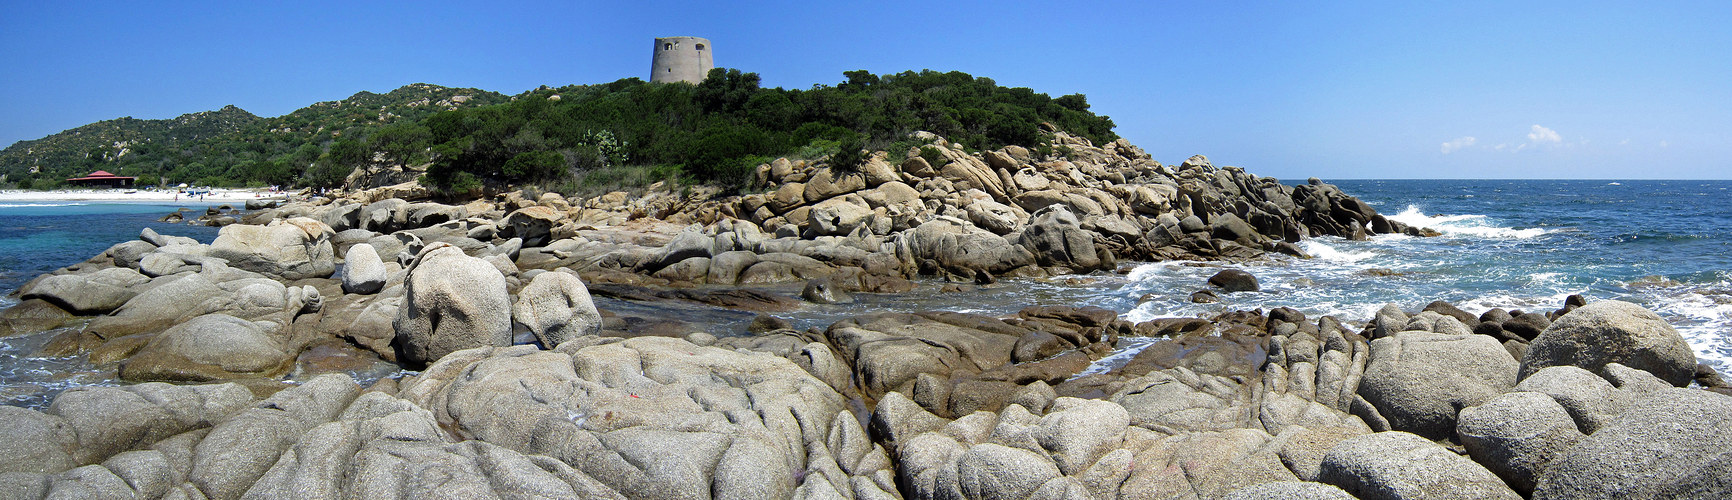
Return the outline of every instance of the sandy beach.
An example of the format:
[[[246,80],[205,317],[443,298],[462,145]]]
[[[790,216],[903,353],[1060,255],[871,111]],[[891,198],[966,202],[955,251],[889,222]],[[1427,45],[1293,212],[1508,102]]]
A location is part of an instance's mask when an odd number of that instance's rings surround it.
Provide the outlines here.
[[[77,189],[40,191],[26,190],[0,190],[0,203],[67,201],[149,202],[186,202],[193,201],[211,203],[236,202],[258,199],[281,198],[288,195],[284,192],[273,192],[267,189],[215,189],[204,195],[202,199],[171,190],[148,191],[143,190],[103,189]]]

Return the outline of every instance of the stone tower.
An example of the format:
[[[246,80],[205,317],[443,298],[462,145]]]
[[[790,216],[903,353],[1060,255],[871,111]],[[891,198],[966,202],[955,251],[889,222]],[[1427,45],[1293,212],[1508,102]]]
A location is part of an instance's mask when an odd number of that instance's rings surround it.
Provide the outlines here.
[[[687,82],[695,84],[704,80],[708,72],[713,68],[712,47],[710,41],[704,38],[682,36],[657,38],[654,44],[651,83]]]

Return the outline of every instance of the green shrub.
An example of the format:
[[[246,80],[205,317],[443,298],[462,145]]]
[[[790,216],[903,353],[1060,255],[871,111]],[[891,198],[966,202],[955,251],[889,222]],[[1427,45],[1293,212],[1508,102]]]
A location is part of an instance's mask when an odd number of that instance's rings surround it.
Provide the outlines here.
[[[830,157],[828,164],[831,169],[842,172],[855,172],[867,158],[864,143],[860,138],[856,137],[841,142],[838,146],[838,151]]]
[[[919,152],[920,156],[928,162],[935,169],[943,166],[948,163],[948,159],[937,147],[929,146],[922,146]]]

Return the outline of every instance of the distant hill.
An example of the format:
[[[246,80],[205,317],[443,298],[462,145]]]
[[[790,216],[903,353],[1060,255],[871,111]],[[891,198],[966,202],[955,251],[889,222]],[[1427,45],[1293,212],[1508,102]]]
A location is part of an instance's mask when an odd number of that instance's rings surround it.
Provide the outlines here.
[[[258,116],[231,105],[218,110],[186,114],[172,119],[147,120],[125,117],[88,124],[37,140],[20,141],[0,152],[0,174],[6,174],[9,179],[21,179],[35,168],[45,177],[62,178],[89,172],[82,167],[100,165],[105,168],[132,163],[141,158],[165,150],[171,151],[202,140],[236,133],[261,120]]]
[[[338,137],[366,135],[373,130],[400,121],[415,122],[441,111],[499,104],[511,100],[503,94],[470,88],[451,88],[417,82],[383,94],[363,91],[343,100],[317,103],[279,117],[263,118],[232,105],[213,111],[192,113],[169,119],[147,120],[125,117],[89,124],[36,140],[20,141],[0,151],[0,172],[8,181],[30,187],[50,187],[66,179],[100,169],[127,176],[137,176],[141,185],[154,184],[166,177],[168,182],[211,185],[294,184]]]

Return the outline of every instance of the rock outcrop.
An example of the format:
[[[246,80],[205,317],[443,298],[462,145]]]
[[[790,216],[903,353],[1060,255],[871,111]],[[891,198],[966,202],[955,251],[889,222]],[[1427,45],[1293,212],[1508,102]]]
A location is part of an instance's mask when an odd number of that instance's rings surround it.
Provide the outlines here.
[[[437,242],[422,250],[408,268],[405,283],[405,299],[392,324],[399,361],[411,364],[427,364],[438,360],[451,352],[480,346],[506,346],[511,344],[511,307],[504,276],[491,264],[481,259],[468,256],[456,247]]]
[[[331,227],[315,220],[304,218],[292,218],[273,222],[267,226],[237,225],[225,226],[210,247],[208,256],[227,260],[230,266],[286,280],[329,277],[336,271],[330,237],[334,235]]]
[[[602,318],[591,299],[587,286],[572,272],[546,272],[538,275],[520,291],[517,302],[512,306],[512,316],[515,321],[528,327],[535,335],[542,345],[550,349],[578,337],[598,334],[602,327]]]
[[[1415,233],[1320,180],[1291,187],[1195,156],[1176,166],[1162,165],[1125,141],[1101,145],[1053,131],[1063,157],[1012,147],[974,153],[929,134],[931,153],[897,162],[878,152],[852,172],[781,158],[756,170],[767,192],[722,196],[709,188],[576,198],[514,192],[460,206],[390,198],[418,192],[399,185],[339,199],[290,202],[249,214],[210,245],[151,232],[30,283],[0,327],[38,330],[60,326],[43,355],[83,354],[137,385],[69,389],[40,410],[0,406],[0,482],[16,497],[273,498],[283,497],[830,498],[1515,498],[1724,496],[1732,396],[1675,387],[1693,378],[1710,386],[1676,332],[1640,307],[1572,298],[1555,313],[1491,310],[1477,317],[1444,301],[1410,312],[1389,304],[1362,324],[1280,308],[1130,323],[1115,311],[1082,305],[1031,305],[1009,315],[874,310],[878,293],[1001,287],[1009,280],[1112,270],[1120,259],[1255,259],[1273,251],[1303,257],[1297,239]],[[1254,276],[1230,269],[1210,279],[1216,301],[1259,289]],[[850,311],[824,326],[805,313]]]
[[[1695,354],[1675,329],[1656,314],[1637,305],[1626,302],[1609,300],[1596,302],[1574,310],[1549,325],[1528,347],[1521,363],[1521,376],[1525,377],[1546,367],[1567,365],[1597,371],[1609,363],[1616,363],[1629,367],[1647,371],[1676,386],[1684,386],[1692,380],[1696,365]]]

